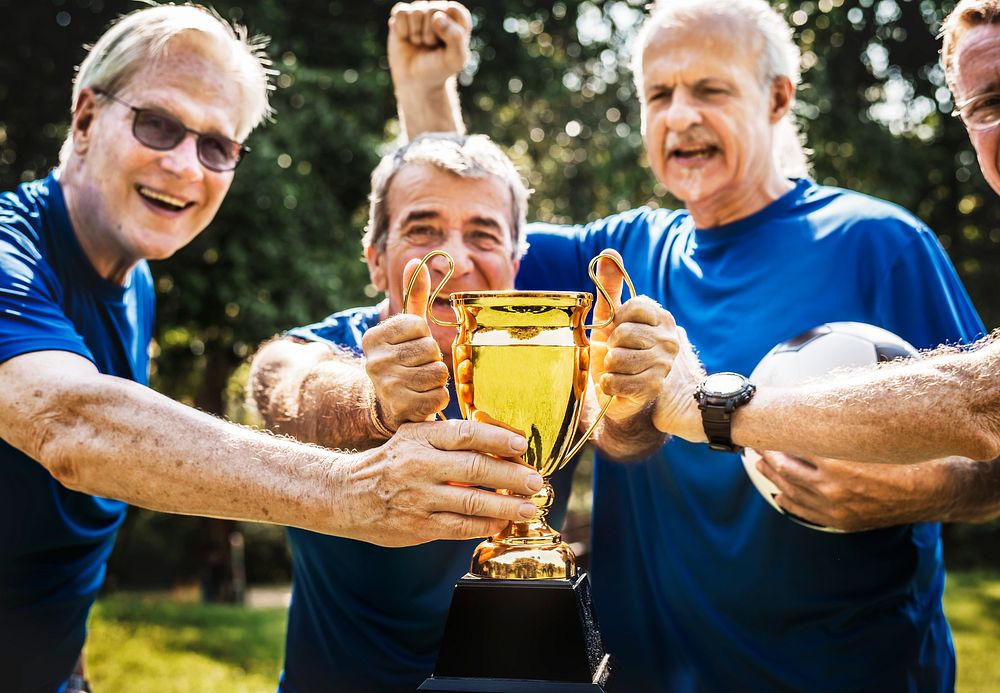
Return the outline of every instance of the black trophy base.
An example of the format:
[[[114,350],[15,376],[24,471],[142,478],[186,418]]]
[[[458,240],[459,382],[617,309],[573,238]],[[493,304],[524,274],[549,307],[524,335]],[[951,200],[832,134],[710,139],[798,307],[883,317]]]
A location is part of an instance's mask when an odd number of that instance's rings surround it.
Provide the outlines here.
[[[604,693],[611,674],[610,657],[604,650],[592,605],[589,580],[584,573],[568,580],[489,580],[467,575],[456,585],[434,674],[419,687],[418,691],[445,691],[458,693]]]

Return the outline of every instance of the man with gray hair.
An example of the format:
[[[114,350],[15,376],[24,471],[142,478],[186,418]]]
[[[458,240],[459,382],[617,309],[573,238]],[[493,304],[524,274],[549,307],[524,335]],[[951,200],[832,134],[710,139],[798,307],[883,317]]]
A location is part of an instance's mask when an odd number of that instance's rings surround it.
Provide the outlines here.
[[[396,410],[376,403],[395,401],[375,388],[394,390],[402,401],[431,399],[431,411],[444,410],[450,390],[446,388],[454,329],[428,326],[423,316],[430,288],[424,281],[409,301],[408,314],[401,316],[403,289],[417,261],[432,249],[445,249],[455,261],[455,272],[445,291],[510,289],[523,248],[525,203],[529,194],[509,159],[482,135],[427,134],[383,158],[372,174],[369,222],[362,242],[372,285],[387,296],[381,304],[334,313],[319,323],[293,329],[262,347],[253,360],[249,388],[268,429],[320,445],[365,449],[382,443],[401,423]],[[356,692],[412,692],[432,671],[454,584],[467,570],[477,541],[439,541],[412,548],[386,548],[291,528],[288,533],[293,565],[293,587],[280,692],[299,693],[335,689]],[[372,375],[351,388],[339,388],[339,370],[363,354],[369,351],[366,365]],[[396,379],[394,375],[395,348],[407,348],[407,362],[424,366],[420,378]],[[454,319],[446,299],[438,299],[430,310],[441,320]],[[439,256],[428,267],[436,284],[448,269]],[[352,424],[336,412],[356,409],[363,402],[364,418]],[[558,515],[561,520],[568,494],[568,473],[563,473]],[[448,419],[461,419],[453,392],[445,413]]]
[[[461,419],[450,371],[454,329],[428,324],[425,318],[431,285],[440,282],[449,268],[442,257],[434,257],[418,278],[403,315],[403,291],[420,261],[431,250],[446,250],[454,260],[454,272],[441,296],[458,291],[511,289],[524,249],[524,217],[528,192],[510,160],[485,135],[425,134],[382,160],[373,173],[369,223],[363,241],[372,284],[388,298],[377,306],[357,308],[333,314],[320,323],[294,329],[264,346],[254,358],[251,374],[252,395],[268,427],[310,443],[365,448],[381,443],[400,426],[442,410],[448,419]],[[418,547],[394,550],[290,528],[293,563],[293,592],[280,691],[294,693],[330,690],[331,683],[356,693],[411,692],[432,673],[455,583],[467,572],[476,542],[436,542]],[[569,494],[572,464],[552,477],[557,491],[552,524],[561,524]],[[429,309],[440,321],[454,320],[447,298],[439,297]],[[344,384],[363,352],[368,376]],[[634,299],[618,321],[642,314],[644,302]],[[657,349],[646,351],[647,368],[667,360]]]
[[[881,529],[855,534],[823,534],[798,526],[766,506],[744,473],[730,435],[731,413],[753,397],[753,389],[739,373],[748,373],[772,346],[826,321],[851,320],[881,325],[921,348],[975,340],[984,329],[933,232],[901,208],[853,192],[818,185],[806,177],[790,178],[776,160],[790,129],[780,124],[789,117],[800,65],[789,25],[764,0],[677,0],[654,4],[639,37],[635,62],[646,151],[654,175],[687,209],[640,208],[580,227],[532,226],[516,283],[522,288],[581,289],[587,276],[583,259],[604,246],[620,250],[638,290],[666,305],[689,335],[710,375],[731,372],[699,395],[708,446],[675,439],[636,464],[620,464],[605,450],[596,456],[591,573],[596,607],[606,645],[618,660],[617,682],[624,691],[950,691],[954,684],[954,653],[941,602],[944,580],[938,520],[948,518],[946,508],[976,502],[982,479],[955,460],[919,468],[849,463],[824,466],[813,500],[825,508],[847,495],[858,500],[852,529]],[[422,96],[433,102],[444,100],[447,75],[411,74],[405,62],[392,68],[400,105]],[[410,134],[450,127],[451,108],[439,108],[429,120],[407,109],[404,119]],[[670,400],[664,396],[645,409],[647,428],[660,431]],[[605,376],[600,385],[607,395],[620,392],[617,379]],[[438,9],[425,7],[439,26],[449,19]],[[415,39],[428,53],[441,48]]]
[[[242,141],[268,113],[268,71],[262,43],[196,5],[146,7],[122,18],[99,39],[79,69],[73,93],[72,123],[59,167],[48,176],[0,196],[0,493],[0,667],[4,692],[85,690],[85,682],[69,679],[85,639],[87,614],[104,580],[105,563],[128,502],[163,511],[274,522],[393,546],[490,534],[523,515],[524,500],[474,488],[479,485],[531,494],[543,485],[537,474],[503,458],[524,452],[526,440],[496,427],[463,422],[405,427],[382,447],[354,456],[283,440],[225,423],[146,389],[155,295],[147,260],[168,257],[199,234],[213,218],[247,149]]]

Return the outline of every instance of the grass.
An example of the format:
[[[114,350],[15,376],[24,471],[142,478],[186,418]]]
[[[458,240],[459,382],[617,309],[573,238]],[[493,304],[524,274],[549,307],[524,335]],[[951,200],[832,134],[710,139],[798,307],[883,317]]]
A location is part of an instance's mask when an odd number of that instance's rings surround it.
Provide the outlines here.
[[[203,605],[167,595],[116,594],[99,600],[92,618],[88,656],[95,690],[140,693],[274,693],[281,664],[286,616],[284,608],[247,609],[220,605]],[[944,604],[952,626],[958,658],[958,693],[993,693],[1000,690],[1000,662],[996,659],[1000,648],[1000,574],[988,572],[951,573]]]
[[[205,605],[165,595],[114,594],[98,601],[91,619],[88,653],[91,681],[97,691],[127,691],[137,693],[274,693],[281,667],[287,611],[282,607],[253,609],[222,605]]]

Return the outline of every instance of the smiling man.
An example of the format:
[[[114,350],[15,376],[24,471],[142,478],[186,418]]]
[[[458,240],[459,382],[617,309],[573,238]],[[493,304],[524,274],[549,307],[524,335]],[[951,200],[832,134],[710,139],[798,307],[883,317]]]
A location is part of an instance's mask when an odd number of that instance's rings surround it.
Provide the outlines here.
[[[372,284],[388,296],[381,304],[339,312],[314,325],[297,328],[264,346],[254,358],[250,384],[259,410],[270,429],[313,443],[366,448],[382,442],[398,427],[442,409],[449,420],[461,417],[449,372],[455,329],[428,324],[423,317],[431,282],[439,283],[449,268],[442,257],[433,258],[410,299],[409,314],[402,314],[404,285],[422,257],[432,250],[446,250],[455,261],[454,273],[442,295],[458,291],[511,289],[524,246],[524,216],[528,192],[509,159],[483,135],[464,135],[428,134],[383,159],[372,175],[371,209],[364,244]],[[334,688],[360,693],[412,692],[432,672],[455,582],[467,572],[476,542],[436,542],[413,548],[385,548],[290,528],[293,563],[293,592],[280,690],[286,693],[316,693]],[[553,476],[557,496],[550,521],[558,527],[565,513],[573,464]],[[446,298],[439,298],[431,309],[438,320],[455,320]],[[635,298],[622,314],[635,317],[648,305]],[[644,355],[666,372],[661,356],[650,350]],[[367,375],[356,364],[364,352]],[[653,431],[653,446],[660,444],[663,434]],[[523,520],[536,514],[530,502]]]
[[[790,117],[800,62],[789,25],[764,0],[669,0],[653,4],[638,41],[634,64],[647,155],[655,177],[686,206],[679,210],[638,208],[581,227],[531,226],[516,284],[524,288],[585,288],[587,257],[606,246],[619,249],[639,291],[667,306],[689,335],[709,372],[749,373],[771,346],[824,322],[850,319],[883,326],[922,348],[977,339],[984,329],[931,229],[900,208],[860,194],[816,184],[805,176],[805,158]],[[954,652],[941,604],[944,577],[937,521],[954,508],[980,501],[983,476],[954,461],[934,462],[919,469],[851,463],[827,466],[813,495],[827,509],[846,494],[865,500],[852,528],[883,528],[859,534],[829,535],[802,528],[767,507],[745,475],[732,447],[723,406],[706,412],[715,450],[675,438],[637,464],[619,464],[607,450],[596,455],[592,560],[595,605],[608,650],[615,655],[617,683],[622,691],[950,691],[954,684]],[[448,127],[453,108],[433,108],[433,119],[407,107],[414,99],[446,103],[446,75],[394,73],[393,77],[409,134]],[[666,420],[666,396],[648,408],[650,429]],[[753,393],[744,386],[727,393],[726,404],[737,407]],[[619,391],[613,378],[601,381],[607,394]],[[437,11],[435,21],[444,25],[449,17]]]
[[[541,488],[541,478],[523,466],[502,460],[526,450],[525,439],[489,425],[456,422],[405,426],[382,447],[357,455],[337,453],[233,426],[162,397],[145,387],[155,298],[147,260],[168,257],[199,234],[213,218],[229,189],[248,134],[267,114],[268,73],[262,47],[203,7],[166,5],[142,9],[121,19],[97,42],[79,69],[73,92],[72,125],[56,171],[0,197],[0,473],[0,686],[5,691],[46,693],[87,688],[78,677],[69,680],[85,639],[87,614],[104,580],[105,563],[128,502],[159,510],[273,522],[394,546],[489,535],[523,514],[524,500],[473,488],[479,485],[531,493]]]

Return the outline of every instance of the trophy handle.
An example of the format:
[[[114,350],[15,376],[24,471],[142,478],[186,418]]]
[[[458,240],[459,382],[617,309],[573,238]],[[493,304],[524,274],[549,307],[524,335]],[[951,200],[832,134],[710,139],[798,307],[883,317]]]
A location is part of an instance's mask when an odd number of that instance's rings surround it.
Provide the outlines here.
[[[605,299],[609,306],[610,312],[609,318],[605,321],[599,324],[585,325],[584,329],[588,330],[597,329],[602,329],[610,324],[614,321],[616,314],[615,308],[607,291],[596,275],[596,268],[600,260],[605,259],[611,261],[620,270],[623,275],[624,281],[628,288],[631,296],[635,297],[635,290],[629,275],[620,261],[615,256],[605,253],[601,253],[593,258],[588,267],[588,273],[600,295]]]
[[[636,296],[633,284],[626,270],[617,257],[605,253],[601,253],[592,259],[588,267],[588,272],[597,289],[609,305],[610,315],[606,321],[584,326],[584,329],[602,329],[611,324],[614,320],[616,313],[609,294],[596,275],[596,267],[600,260],[605,259],[613,262],[623,275],[624,281],[627,286],[632,297]],[[567,459],[574,457],[589,439],[604,416],[614,399],[612,395],[603,406],[592,424],[578,442],[574,444],[566,455]]]
[[[450,322],[438,320],[433,314],[432,309],[433,304],[440,292],[453,275],[455,267],[454,261],[448,252],[441,250],[435,250],[430,252],[422,258],[419,265],[411,276],[403,294],[403,301],[402,312],[407,312],[408,300],[420,269],[424,266],[435,256],[443,256],[449,264],[449,269],[429,298],[425,312],[425,318],[440,326],[460,328],[461,322]]]

